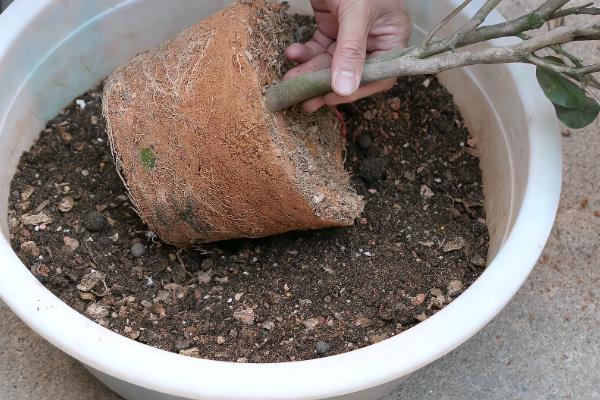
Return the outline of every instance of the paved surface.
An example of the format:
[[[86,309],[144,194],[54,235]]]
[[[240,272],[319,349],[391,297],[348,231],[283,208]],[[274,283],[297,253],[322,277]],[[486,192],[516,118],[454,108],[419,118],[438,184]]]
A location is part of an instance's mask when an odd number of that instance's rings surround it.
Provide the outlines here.
[[[565,181],[560,210],[553,235],[536,270],[512,302],[497,318],[475,337],[449,355],[414,375],[386,400],[447,399],[535,400],[540,399],[600,399],[600,261],[600,218],[594,216],[594,211],[600,208],[600,127],[596,125],[564,138],[565,166]],[[21,323],[4,305],[0,302],[0,400],[36,399],[41,400],[115,400],[119,398],[100,385],[78,364],[51,347]],[[506,0],[501,10],[508,17],[520,14],[540,0]],[[600,61],[600,49],[592,48],[579,45],[580,54],[593,54]],[[588,198],[589,206],[582,209],[581,202]]]

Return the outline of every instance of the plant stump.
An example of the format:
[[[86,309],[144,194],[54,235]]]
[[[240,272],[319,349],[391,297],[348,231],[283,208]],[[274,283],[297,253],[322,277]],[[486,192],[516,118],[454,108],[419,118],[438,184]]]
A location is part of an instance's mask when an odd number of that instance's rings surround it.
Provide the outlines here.
[[[340,123],[331,111],[325,110],[310,116],[293,110],[275,114],[268,111],[263,100],[263,89],[279,79],[283,71],[283,50],[293,39],[293,23],[281,5],[262,0],[240,1],[190,28],[158,47],[136,57],[109,76],[105,83],[103,110],[116,165],[129,191],[132,202],[142,218],[164,241],[180,247],[235,238],[268,236],[292,231],[351,225],[363,209],[363,202],[350,185],[350,179],[343,167],[344,138],[340,134]]]

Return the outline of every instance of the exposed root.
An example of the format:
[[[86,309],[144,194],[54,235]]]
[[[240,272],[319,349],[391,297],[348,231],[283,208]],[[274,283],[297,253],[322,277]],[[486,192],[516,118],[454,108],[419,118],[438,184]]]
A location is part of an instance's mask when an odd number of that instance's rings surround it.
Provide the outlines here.
[[[311,229],[352,224],[362,209],[363,202],[352,189],[342,163],[344,143],[339,134],[339,121],[328,110],[309,116],[301,112],[269,113],[262,98],[262,88],[280,78],[285,69],[284,49],[295,39],[296,28],[283,7],[270,1],[255,0],[234,5],[183,32],[155,49],[140,55],[111,75],[106,81],[103,110],[117,170],[128,189],[132,203],[144,221],[165,241],[180,246],[243,237],[259,237],[300,229]]]
[[[287,4],[280,4],[269,0],[267,8],[262,8],[258,9],[256,18],[257,24],[254,30],[249,25],[247,29],[251,32],[250,52],[254,66],[259,72],[259,76],[264,86],[277,82],[282,77],[285,70],[285,60],[284,53],[286,48],[294,41],[295,37],[294,33],[297,31],[298,27],[294,20],[288,16],[287,11],[288,7]]]
[[[142,71],[144,79],[150,87],[155,96],[162,96],[167,98],[169,104],[172,106],[190,98],[193,93],[193,88],[199,78],[198,69],[205,57],[205,50],[209,46],[214,35],[214,31],[204,31],[200,36],[196,32],[186,31],[183,34],[188,45],[178,49],[177,56],[174,58],[168,56],[162,52],[157,52],[155,62],[149,62],[145,64]],[[157,77],[164,77],[159,81]]]
[[[339,133],[341,128],[338,118],[330,110],[324,109],[316,113],[308,114],[296,107],[281,113],[278,117],[283,118],[284,124],[280,122],[270,130],[273,137],[279,148],[287,150],[287,155],[295,166],[294,177],[298,188],[319,216],[337,219],[346,219],[351,223],[354,218],[362,209],[362,202],[350,191],[350,177],[343,167],[343,159],[340,154],[340,150],[345,148],[345,137],[340,137]],[[265,86],[279,80],[290,66],[285,57],[285,49],[296,40],[303,40],[310,36],[313,32],[300,31],[297,22],[286,13],[288,7],[271,4],[271,11],[260,9],[257,16],[258,26],[252,31],[251,50],[254,65]],[[281,135],[282,128],[292,135],[285,137]],[[339,195],[347,191],[349,196]]]

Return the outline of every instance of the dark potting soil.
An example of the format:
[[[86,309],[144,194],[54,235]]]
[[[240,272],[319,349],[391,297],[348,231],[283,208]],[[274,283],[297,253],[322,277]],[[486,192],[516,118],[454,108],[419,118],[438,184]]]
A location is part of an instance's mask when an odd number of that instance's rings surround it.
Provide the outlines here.
[[[368,202],[362,216],[353,227],[291,234],[255,240],[240,240],[180,251],[163,243],[149,231],[131,207],[125,189],[113,165],[101,111],[101,88],[87,92],[50,121],[31,150],[23,155],[11,187],[9,221],[12,246],[41,283],[76,310],[113,331],[158,348],[197,357],[244,362],[273,362],[309,359],[353,350],[398,334],[436,313],[469,286],[482,272],[489,242],[482,206],[482,188],[475,141],[471,139],[450,96],[433,77],[402,79],[391,92],[341,108],[347,122],[347,169],[354,174],[353,183]]]

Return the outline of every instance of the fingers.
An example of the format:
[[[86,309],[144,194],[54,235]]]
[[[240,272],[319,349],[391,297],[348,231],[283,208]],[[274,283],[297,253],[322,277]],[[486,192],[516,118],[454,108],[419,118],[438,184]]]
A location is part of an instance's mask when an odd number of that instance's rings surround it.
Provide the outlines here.
[[[331,66],[332,56],[335,50],[336,42],[329,38],[319,31],[317,31],[311,40],[304,44],[297,43],[293,44],[286,49],[286,57],[291,60],[302,64],[290,70],[284,75],[283,80],[291,79],[303,74],[328,68]],[[306,101],[301,105],[304,111],[310,113],[317,111],[325,105],[324,97],[320,96]]]
[[[399,9],[392,13],[380,17],[374,24],[369,34],[367,50],[370,53],[380,51],[384,52],[401,48],[406,47],[410,38],[412,31],[412,22],[410,16],[405,9]]]
[[[324,104],[331,106],[350,103],[366,97],[368,97],[380,92],[390,90],[394,85],[397,79],[394,78],[370,83],[360,87],[356,92],[349,96],[340,96],[336,93],[330,93],[324,96]]]
[[[292,61],[300,63],[304,63],[310,60],[320,54],[326,52],[331,44],[335,41],[329,38],[319,31],[316,31],[311,40],[305,43],[292,43],[286,50],[286,58]]]
[[[341,96],[333,91],[323,97],[325,105],[332,106],[351,103],[360,99],[371,96],[377,93],[390,90],[395,84],[397,80],[396,78],[390,78],[390,79],[373,82],[359,87],[358,90],[349,96]],[[371,53],[369,58],[375,58],[385,53],[382,51],[376,51]]]
[[[323,96],[315,98],[305,101],[302,105],[302,107],[305,112],[310,113],[315,112],[325,105],[325,99]]]
[[[332,63],[332,88],[339,96],[346,97],[351,95],[359,88],[365,62],[367,47],[367,40],[369,29],[369,7],[367,1],[360,1],[356,2],[350,2],[347,7],[340,7],[338,16],[339,24],[337,41],[337,45]]]
[[[307,62],[313,58],[318,54],[317,51],[306,43],[307,44],[299,43],[293,43],[286,49],[285,54],[287,59],[293,61],[297,63],[303,63]]]
[[[322,53],[308,61],[295,67],[290,70],[284,75],[283,80],[285,80],[293,78],[303,74],[320,70],[325,69],[330,67],[332,58],[330,54],[326,53]]]
[[[409,35],[370,35],[368,39],[367,52],[371,54],[379,52],[384,53],[393,50],[401,49],[406,47],[408,43]]]
[[[323,96],[311,99],[303,103],[302,107],[305,112],[311,113],[316,111],[326,105],[329,106],[333,106],[351,103],[363,98],[368,97],[380,92],[390,90],[394,85],[397,79],[393,78],[387,80],[379,81],[368,84],[361,87],[354,93],[350,96],[343,97],[333,92]]]
[[[310,41],[303,44],[297,43],[290,45],[286,51],[287,58],[300,64],[285,75],[283,79],[289,79],[307,73],[331,67],[333,92],[321,97],[311,99],[303,103],[303,109],[308,112],[313,112],[326,105],[331,106],[355,101],[392,88],[397,80],[393,79],[370,83],[361,87],[360,85],[367,53],[375,57],[379,54],[394,49],[405,47],[411,32],[411,20],[406,10],[390,0],[387,8],[367,0],[311,0],[318,26],[318,30]]]

